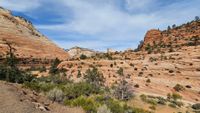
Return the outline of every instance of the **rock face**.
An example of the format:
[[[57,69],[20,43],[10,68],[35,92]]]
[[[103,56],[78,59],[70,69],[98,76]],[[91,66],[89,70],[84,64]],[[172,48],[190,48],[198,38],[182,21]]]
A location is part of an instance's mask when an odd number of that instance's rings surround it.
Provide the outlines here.
[[[159,43],[161,41],[162,37],[161,31],[154,29],[150,30],[146,33],[144,40],[144,45],[151,44],[149,45],[153,45],[153,43]]]
[[[78,58],[82,55],[87,55],[85,56],[90,57],[96,55],[97,52],[89,49],[78,47],[74,47],[68,50],[67,51],[68,55],[69,53],[70,58]]]
[[[57,57],[57,58],[62,59],[66,59],[68,58],[68,54],[62,49],[57,46],[46,37],[36,30],[32,24],[32,23],[21,17],[13,16],[10,11],[6,10],[7,9],[0,8],[0,55],[5,55],[6,52],[8,48],[6,44],[4,43],[11,43],[12,47],[13,47],[16,49],[15,54],[20,58],[38,58],[45,59],[43,58],[49,59],[53,59]]]
[[[157,30],[153,29],[154,30],[149,30],[146,34],[145,39],[144,37],[144,42],[141,48],[143,51],[147,45],[154,46],[155,44],[159,46],[160,45],[162,44],[169,45],[168,47],[172,47],[183,46],[196,43],[196,45],[199,45],[200,43],[200,20],[196,20],[198,21],[193,21],[186,24],[180,25],[182,26],[174,27],[171,29],[166,30],[162,31]],[[196,42],[193,41],[197,40],[196,41]]]

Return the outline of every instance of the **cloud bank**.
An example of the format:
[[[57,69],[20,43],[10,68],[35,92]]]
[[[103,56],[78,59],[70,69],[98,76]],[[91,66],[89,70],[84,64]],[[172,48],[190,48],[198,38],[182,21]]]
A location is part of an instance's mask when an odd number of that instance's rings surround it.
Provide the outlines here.
[[[166,0],[168,1],[160,0],[58,0],[60,1],[52,0],[32,0],[31,2],[27,0],[0,0],[0,5],[13,11],[17,14],[27,16],[40,31],[49,37],[59,45],[64,48],[69,48],[74,46],[78,46],[100,50],[105,50],[108,48],[113,48],[117,50],[123,50],[127,48],[135,48],[140,40],[142,40],[147,30],[154,28],[165,29],[168,25],[184,23],[193,19],[195,15],[200,15],[200,8],[198,4],[200,4],[200,0]]]

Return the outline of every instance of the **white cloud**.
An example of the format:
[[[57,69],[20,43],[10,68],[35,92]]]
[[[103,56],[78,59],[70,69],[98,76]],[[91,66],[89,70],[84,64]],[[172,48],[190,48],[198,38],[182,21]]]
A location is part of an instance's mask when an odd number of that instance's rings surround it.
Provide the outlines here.
[[[56,35],[62,32],[62,35],[69,34],[78,34],[76,38],[82,38],[80,43],[78,40],[74,41],[66,40],[66,42],[60,41],[56,41],[60,46],[69,48],[72,46],[81,46],[91,48],[98,48],[105,49],[108,47],[114,47],[118,49],[133,47],[136,47],[139,40],[143,39],[146,31],[152,28],[165,28],[169,25],[176,24],[180,24],[191,20],[196,15],[200,15],[198,3],[200,3],[199,0],[174,2],[173,1],[167,5],[159,7],[159,3],[165,1],[153,0],[121,0],[126,2],[120,2],[124,4],[117,5],[115,1],[121,1],[119,0],[65,0],[53,1],[49,0],[48,2],[53,2],[54,5],[58,6],[62,6],[62,8],[57,8],[53,9],[55,13],[59,13],[66,19],[62,20],[62,24],[45,25],[41,24],[36,26],[41,30],[49,30],[50,34],[56,33],[52,36],[55,36],[54,40],[56,40]],[[41,6],[44,8],[50,7],[44,3],[47,2],[42,2],[38,0],[32,0],[31,2],[27,0],[10,0],[0,0],[3,5],[13,10],[22,12],[26,12],[37,8]],[[84,36],[94,37],[92,40]],[[154,8],[154,11],[149,9]],[[145,12],[149,10],[149,13]],[[69,11],[71,13],[65,13]],[[57,20],[60,18],[54,18]],[[41,9],[36,11],[43,10]]]
[[[138,10],[144,9],[142,10],[147,9],[150,7],[148,6],[150,6],[156,3],[154,2],[157,0],[125,0],[126,4],[127,11],[128,10],[137,10],[140,9]]]
[[[0,5],[3,6],[3,7],[13,11],[26,12],[27,12],[34,9],[39,7],[41,5],[40,0],[0,0]]]

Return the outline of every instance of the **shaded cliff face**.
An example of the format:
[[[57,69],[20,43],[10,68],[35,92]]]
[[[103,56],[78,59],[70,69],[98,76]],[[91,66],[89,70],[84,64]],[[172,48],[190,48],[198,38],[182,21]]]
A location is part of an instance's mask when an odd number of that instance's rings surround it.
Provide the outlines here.
[[[53,43],[46,37],[36,30],[32,24],[28,21],[20,17],[13,16],[10,11],[6,10],[7,9],[0,8],[0,55],[5,55],[5,54],[8,49],[7,45],[4,43],[11,43],[12,46],[16,49],[15,54],[20,58],[38,58],[45,59],[43,58],[49,59],[53,59],[57,57],[57,58],[62,59],[66,59],[68,58],[68,54],[62,49],[57,46]]]
[[[145,49],[148,45],[152,46],[157,45],[163,45],[163,44],[167,46],[168,47],[177,47],[191,45],[199,45],[200,43],[200,20],[198,21],[193,21],[189,23],[181,25],[182,26],[174,27],[174,28],[162,31],[153,29],[148,31],[145,36],[143,46],[142,44],[141,50],[145,50]]]

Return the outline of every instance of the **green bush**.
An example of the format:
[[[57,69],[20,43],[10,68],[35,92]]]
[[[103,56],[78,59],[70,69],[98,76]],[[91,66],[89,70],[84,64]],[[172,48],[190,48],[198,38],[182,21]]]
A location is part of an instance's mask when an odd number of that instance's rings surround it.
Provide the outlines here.
[[[173,108],[176,108],[176,105],[174,103],[171,103],[167,105],[171,107]]]
[[[194,104],[193,103],[192,108],[196,110],[200,110],[200,103],[196,103],[198,104]]]
[[[56,67],[62,62],[57,58],[55,59],[54,59],[51,65],[49,72],[51,74],[58,74],[59,73],[59,69]]]
[[[143,94],[141,95],[140,96],[141,100],[145,102],[146,102],[147,98],[147,96]]]
[[[177,106],[180,107],[184,105],[183,102],[177,101],[173,101],[170,103],[172,103]]]
[[[165,105],[166,105],[167,100],[162,97],[158,97],[158,104]]]
[[[99,106],[93,99],[84,97],[85,96],[81,96],[75,99],[70,101],[66,100],[64,103],[67,105],[81,107],[88,113],[94,113],[98,112],[96,111]]]
[[[141,95],[140,96],[141,100],[144,102],[148,103],[152,105],[157,105],[158,104],[158,100],[157,102],[156,97],[155,99],[151,98],[147,98],[149,97],[143,94]]]
[[[82,75],[80,70],[78,70],[77,78],[80,78]]]
[[[94,86],[90,84],[85,82],[81,82],[81,83],[68,84],[64,86],[63,90],[65,95],[67,99],[73,99],[77,98],[82,95],[85,96],[90,96],[92,94],[99,94],[103,92],[104,91],[102,91],[98,88],[97,88]]]
[[[118,71],[117,72],[118,75],[123,76],[124,75],[124,71],[123,68],[120,67]]]
[[[185,90],[184,86],[180,85],[181,84],[177,84],[174,86],[174,90],[178,91],[176,92],[183,91]]]
[[[87,56],[83,54],[81,54],[80,57],[80,59],[85,60],[83,59],[87,59]]]
[[[105,110],[112,113],[150,113],[142,109],[137,108],[133,108],[129,106],[128,106],[123,102],[113,99],[113,98],[101,95],[93,95],[89,97],[83,96],[81,96],[75,99],[70,100],[68,99],[67,99],[64,101],[65,105],[76,106],[80,106],[88,113],[94,113],[102,111],[102,106],[104,106],[103,108],[103,110]],[[106,105],[107,107],[108,108],[104,108]],[[100,109],[101,107],[101,110],[98,109]]]
[[[84,77],[84,78],[86,81],[87,82],[92,85],[96,87],[96,88],[100,88],[100,87],[104,86],[105,79],[104,78],[102,73],[98,71],[99,70],[95,67],[91,68],[93,69],[88,69],[85,74]]]
[[[175,101],[179,99],[182,99],[182,96],[177,93],[173,93],[172,95],[172,99],[176,100]]]
[[[47,97],[54,102],[54,101],[58,102],[62,102],[64,98],[64,94],[63,91],[57,88],[55,88],[51,90],[47,93]]]
[[[47,92],[56,87],[56,85],[52,83],[40,82],[25,82],[24,85],[24,87],[29,88],[35,91],[40,92]]]

